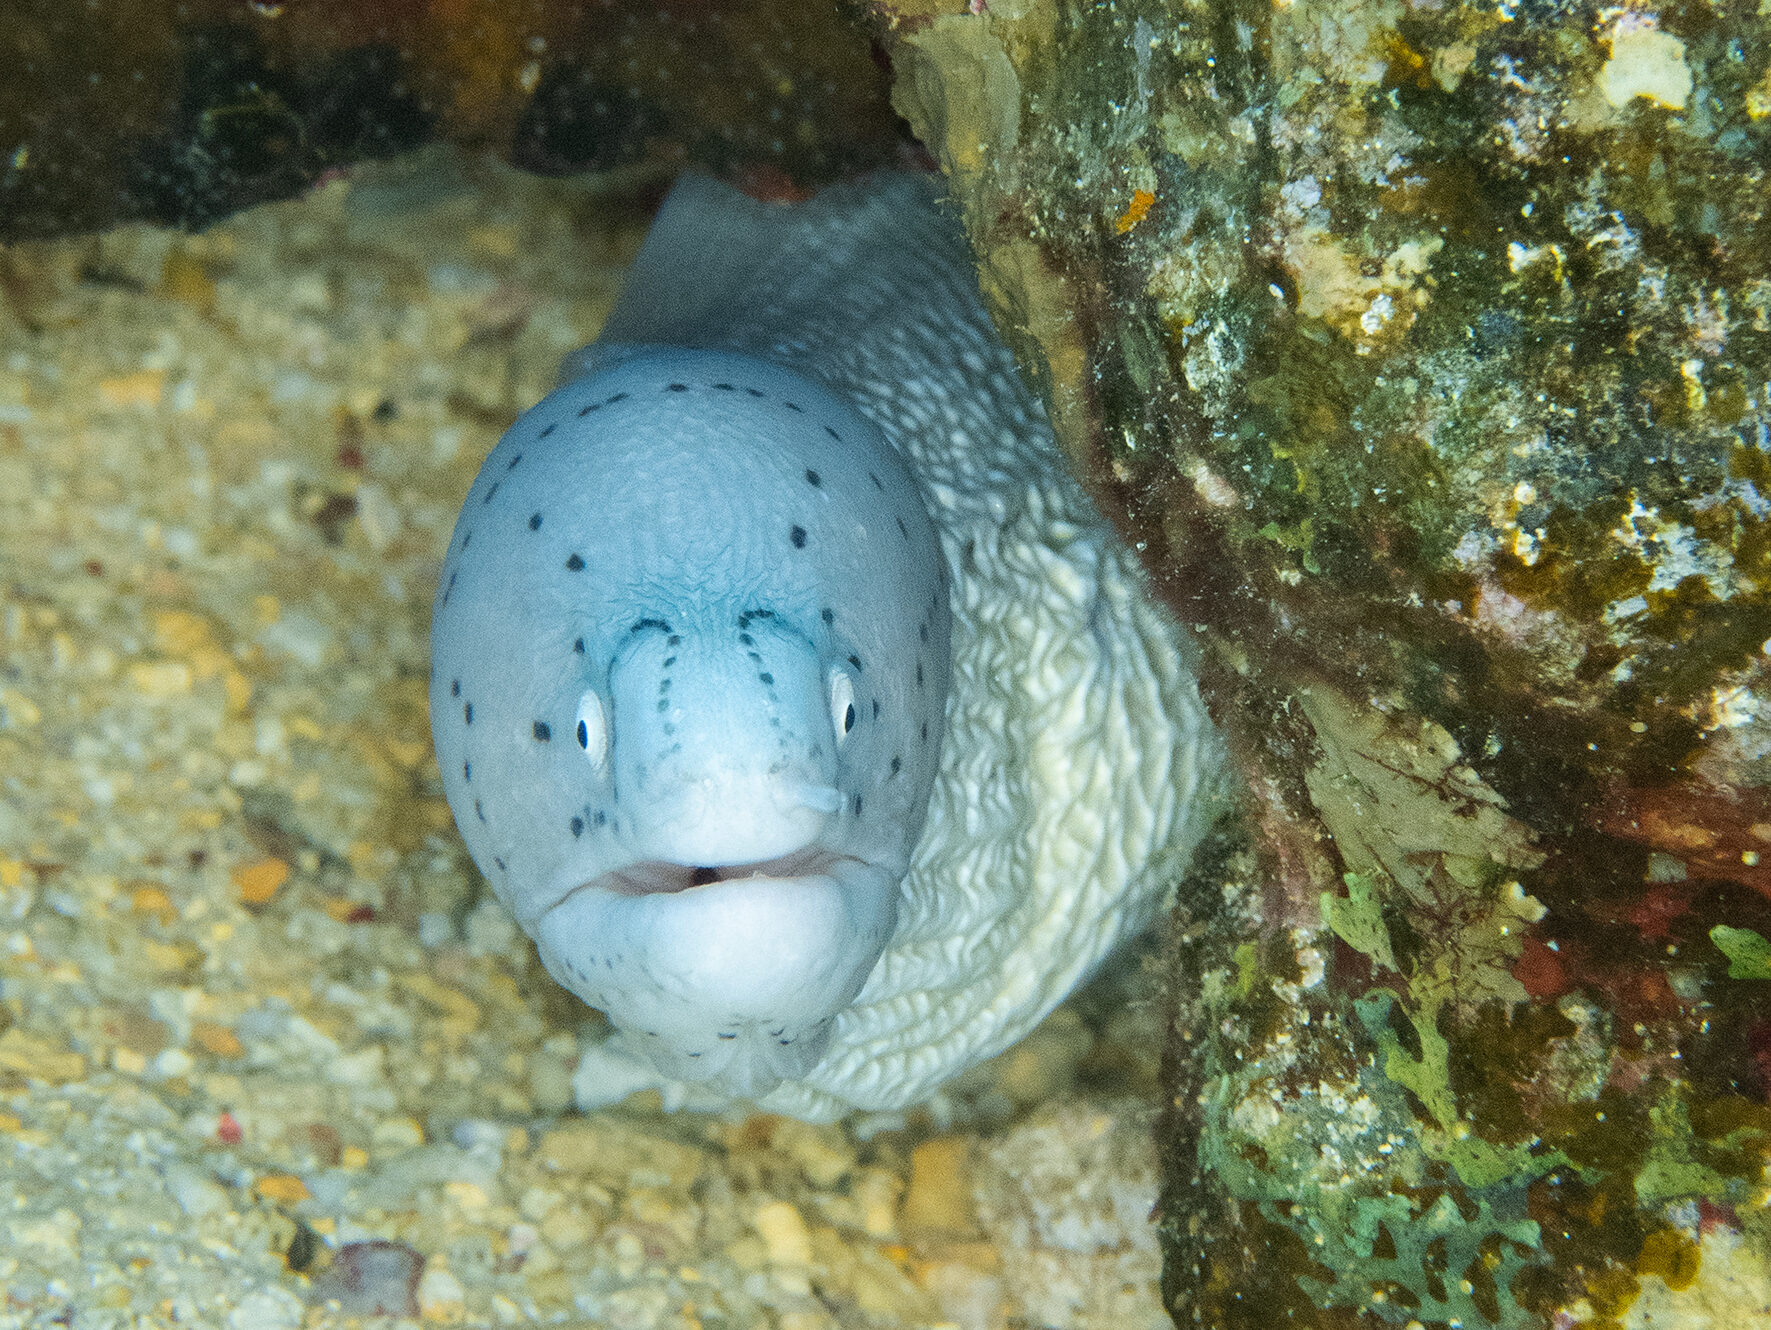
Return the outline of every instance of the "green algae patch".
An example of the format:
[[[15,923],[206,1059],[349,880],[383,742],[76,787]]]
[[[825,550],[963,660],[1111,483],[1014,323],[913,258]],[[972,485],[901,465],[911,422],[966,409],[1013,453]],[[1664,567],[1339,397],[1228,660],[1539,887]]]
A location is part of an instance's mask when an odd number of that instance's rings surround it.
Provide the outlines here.
[[[1728,973],[1730,979],[1771,980],[1771,941],[1753,930],[1718,924],[1709,931],[1709,938],[1729,960]]]
[[[1343,878],[1349,892],[1344,898],[1329,892],[1322,892],[1319,899],[1324,921],[1343,942],[1385,968],[1395,969],[1395,961],[1387,928],[1382,919],[1382,898],[1377,877],[1348,871]]]

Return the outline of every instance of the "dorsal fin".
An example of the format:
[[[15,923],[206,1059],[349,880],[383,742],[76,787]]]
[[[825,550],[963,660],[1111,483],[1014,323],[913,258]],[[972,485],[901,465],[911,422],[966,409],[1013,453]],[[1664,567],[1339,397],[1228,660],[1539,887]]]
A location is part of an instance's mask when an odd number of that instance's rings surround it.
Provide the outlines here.
[[[976,281],[971,256],[957,222],[934,203],[942,193],[935,177],[893,172],[825,190],[807,203],[789,206],[759,201],[702,174],[682,175],[663,204],[597,343],[568,360],[563,376],[568,378],[621,357],[620,345],[660,344],[746,352],[793,364],[806,351],[814,359],[833,342],[855,344],[959,296],[965,308],[976,303]]]

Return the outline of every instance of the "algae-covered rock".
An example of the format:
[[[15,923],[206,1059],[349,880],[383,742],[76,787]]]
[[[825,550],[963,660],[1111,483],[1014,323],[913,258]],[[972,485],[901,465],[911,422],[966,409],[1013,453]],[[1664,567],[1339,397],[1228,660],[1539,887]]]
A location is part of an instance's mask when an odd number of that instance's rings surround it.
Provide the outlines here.
[[[1760,1315],[1771,1249],[1763,1171],[1771,1146],[1771,703],[1765,673],[1771,627],[1771,236],[1763,204],[1771,110],[1771,20],[1750,3],[1635,5],[1379,0],[941,4],[887,4],[900,108],[951,176],[1000,319],[1049,397],[1061,438],[1208,648],[1208,687],[1248,785],[1242,816],[1185,891],[1170,946],[1174,980],[1164,1213],[1170,1309],[1182,1326],[1700,1324]]]
[[[370,0],[342,4],[311,0],[146,0],[110,5],[8,0],[0,37],[0,243],[87,230],[137,218],[199,230],[251,204],[292,196],[358,161],[389,156],[438,138],[548,174],[640,167],[665,176],[688,160],[741,180],[760,192],[789,192],[894,159],[900,140],[863,33],[832,5],[789,0],[712,0],[659,4],[620,0],[585,6],[562,0],[455,0],[439,5]]]

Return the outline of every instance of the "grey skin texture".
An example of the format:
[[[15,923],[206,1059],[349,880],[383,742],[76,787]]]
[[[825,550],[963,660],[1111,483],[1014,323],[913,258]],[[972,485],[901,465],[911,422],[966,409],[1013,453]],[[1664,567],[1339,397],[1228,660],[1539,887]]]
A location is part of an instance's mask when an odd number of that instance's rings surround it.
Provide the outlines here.
[[[921,1101],[950,1076],[1018,1039],[1157,908],[1207,823],[1219,747],[1194,686],[1190,643],[1151,598],[1135,561],[1066,471],[1046,421],[980,307],[970,252],[925,178],[888,174],[780,208],[691,175],[667,199],[600,340],[567,361],[561,387],[518,420],[489,456],[466,499],[443,566],[433,620],[432,725],[447,795],[476,864],[537,945],[552,976],[615,1022],[621,1059],[644,1062],[658,1080],[816,1120]],[[619,1097],[632,1079],[581,1076],[580,1101]]]

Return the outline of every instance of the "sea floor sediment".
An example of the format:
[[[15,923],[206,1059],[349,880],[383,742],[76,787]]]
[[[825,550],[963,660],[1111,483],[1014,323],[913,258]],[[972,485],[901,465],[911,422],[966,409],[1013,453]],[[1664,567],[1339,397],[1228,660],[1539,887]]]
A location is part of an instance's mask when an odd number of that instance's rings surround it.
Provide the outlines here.
[[[0,264],[0,1032],[0,1326],[323,1326],[374,1315],[448,1325],[567,1324],[619,1327],[1160,1327],[1149,1124],[1159,1034],[1135,957],[925,1111],[816,1128],[769,1115],[666,1113],[654,1095],[588,1116],[571,1108],[571,1074],[599,1019],[554,987],[464,855],[436,782],[425,704],[429,599],[457,503],[498,432],[551,386],[560,357],[595,336],[646,223],[624,188],[540,180],[441,150],[363,171],[193,235],[145,227],[12,247]]]

